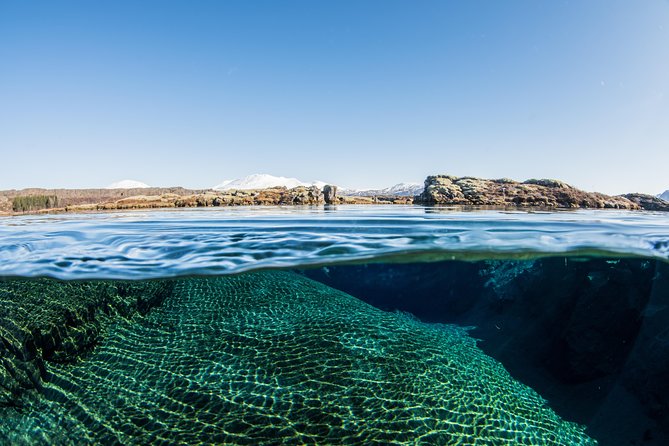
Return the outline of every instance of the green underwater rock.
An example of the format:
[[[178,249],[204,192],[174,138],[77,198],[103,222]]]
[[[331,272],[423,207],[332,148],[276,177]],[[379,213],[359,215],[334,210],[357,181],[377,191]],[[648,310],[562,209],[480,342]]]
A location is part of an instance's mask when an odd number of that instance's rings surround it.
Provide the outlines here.
[[[46,362],[42,390],[33,394],[20,410],[10,407],[0,408],[0,443],[85,444],[89,443],[120,444],[316,444],[595,445],[580,426],[560,419],[536,392],[512,378],[502,365],[484,354],[462,327],[423,323],[405,314],[381,311],[349,295],[290,272],[257,272],[235,276],[174,280],[171,295],[146,314],[115,319],[93,351],[74,362]]]
[[[45,362],[66,363],[75,361],[94,348],[103,337],[108,324],[120,317],[131,317],[136,313],[145,313],[171,293],[172,281],[148,281],[144,282],[110,281],[67,282],[44,279],[28,280],[18,279],[14,280],[0,280],[0,407],[21,405],[26,392],[41,388],[45,372]]]

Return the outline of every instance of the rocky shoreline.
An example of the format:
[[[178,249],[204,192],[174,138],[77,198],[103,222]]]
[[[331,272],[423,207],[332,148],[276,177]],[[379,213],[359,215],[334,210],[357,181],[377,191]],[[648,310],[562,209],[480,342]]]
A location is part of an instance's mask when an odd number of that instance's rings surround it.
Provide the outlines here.
[[[359,204],[413,204],[413,197],[401,196],[337,196],[335,186],[327,186],[322,190],[316,186],[308,187],[300,186],[290,189],[282,187],[254,190],[231,190],[227,191],[205,190],[192,190],[180,188],[161,189],[157,188],[145,189],[118,189],[114,195],[103,189],[81,190],[28,189],[19,191],[0,191],[0,214],[9,215],[31,213],[73,212],[162,208],[182,208],[205,207],[247,206],[314,205],[334,204],[338,205]],[[18,197],[29,197],[33,196],[57,197],[58,206],[21,212],[15,211],[13,207],[14,200]],[[328,194],[323,192],[329,190]]]
[[[323,188],[301,186],[289,189],[282,187],[253,190],[234,190],[220,191],[211,189],[195,190],[178,187],[168,188],[106,189],[31,189],[0,191],[0,215],[12,215],[30,213],[75,212],[137,209],[280,205],[312,205],[385,204],[454,205],[499,207],[589,209],[611,209],[669,211],[669,202],[653,196],[644,194],[630,194],[615,196],[583,191],[558,180],[543,179],[520,182],[508,179],[485,179],[444,175],[436,175],[427,177],[423,193],[414,197],[391,195],[347,196],[338,195],[336,186],[328,185]]]
[[[546,179],[532,179],[521,182],[508,179],[482,179],[470,177],[458,177],[446,175],[437,175],[426,178],[424,192],[414,199],[414,203],[428,205],[502,206],[557,208],[575,209],[579,208],[598,209],[650,210],[669,211],[669,202],[647,194],[630,194],[619,196],[610,196],[595,192],[585,192],[558,180]]]

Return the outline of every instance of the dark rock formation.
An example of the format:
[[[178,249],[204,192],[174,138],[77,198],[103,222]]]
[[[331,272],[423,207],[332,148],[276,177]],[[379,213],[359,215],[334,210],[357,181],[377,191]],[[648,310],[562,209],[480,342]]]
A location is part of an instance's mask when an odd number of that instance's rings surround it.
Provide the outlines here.
[[[324,198],[326,204],[336,204],[337,196],[337,186],[331,185],[326,185],[323,190]]]
[[[621,196],[626,198],[642,207],[644,210],[657,211],[669,211],[669,202],[661,198],[646,194],[634,193],[626,194]]]
[[[557,180],[537,180],[533,179],[522,183],[506,179],[490,180],[467,177],[458,177],[443,175],[430,176],[426,179],[424,192],[415,198],[414,202],[429,205],[459,205],[492,206],[540,207],[559,208],[601,208],[624,209],[641,209],[640,205],[623,197],[613,197],[598,193],[591,193],[582,191]]]

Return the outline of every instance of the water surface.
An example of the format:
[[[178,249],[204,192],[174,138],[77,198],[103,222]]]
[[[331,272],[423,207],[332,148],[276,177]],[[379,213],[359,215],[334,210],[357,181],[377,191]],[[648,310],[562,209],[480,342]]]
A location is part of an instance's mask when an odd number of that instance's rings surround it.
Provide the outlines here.
[[[427,208],[415,206],[348,206],[339,208],[307,207],[271,207],[188,210],[8,217],[0,219],[0,275],[47,276],[65,279],[106,278],[133,279],[233,273],[263,268],[281,268],[356,261],[375,261],[402,256],[399,260],[426,261],[453,259],[519,258],[553,254],[580,255],[617,255],[669,259],[669,218],[666,213],[589,210],[548,212],[500,211],[487,210],[464,211],[460,208]]]

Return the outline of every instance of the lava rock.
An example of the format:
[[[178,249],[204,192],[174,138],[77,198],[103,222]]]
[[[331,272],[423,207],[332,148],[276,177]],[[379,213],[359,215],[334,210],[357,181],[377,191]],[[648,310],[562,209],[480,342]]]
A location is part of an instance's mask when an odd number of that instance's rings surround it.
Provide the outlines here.
[[[623,197],[641,206],[644,210],[657,211],[669,211],[669,202],[661,198],[647,194],[633,193],[622,195]]]
[[[337,186],[331,185],[325,185],[323,189],[323,193],[325,202],[327,204],[336,204],[337,202]]]
[[[641,205],[624,197],[614,197],[598,193],[585,192],[558,180],[544,179],[531,179],[522,183],[506,179],[492,180],[469,177],[457,177],[446,175],[427,176],[423,193],[415,198],[414,202],[418,204],[435,205],[509,206],[520,207],[577,208],[642,209]]]

